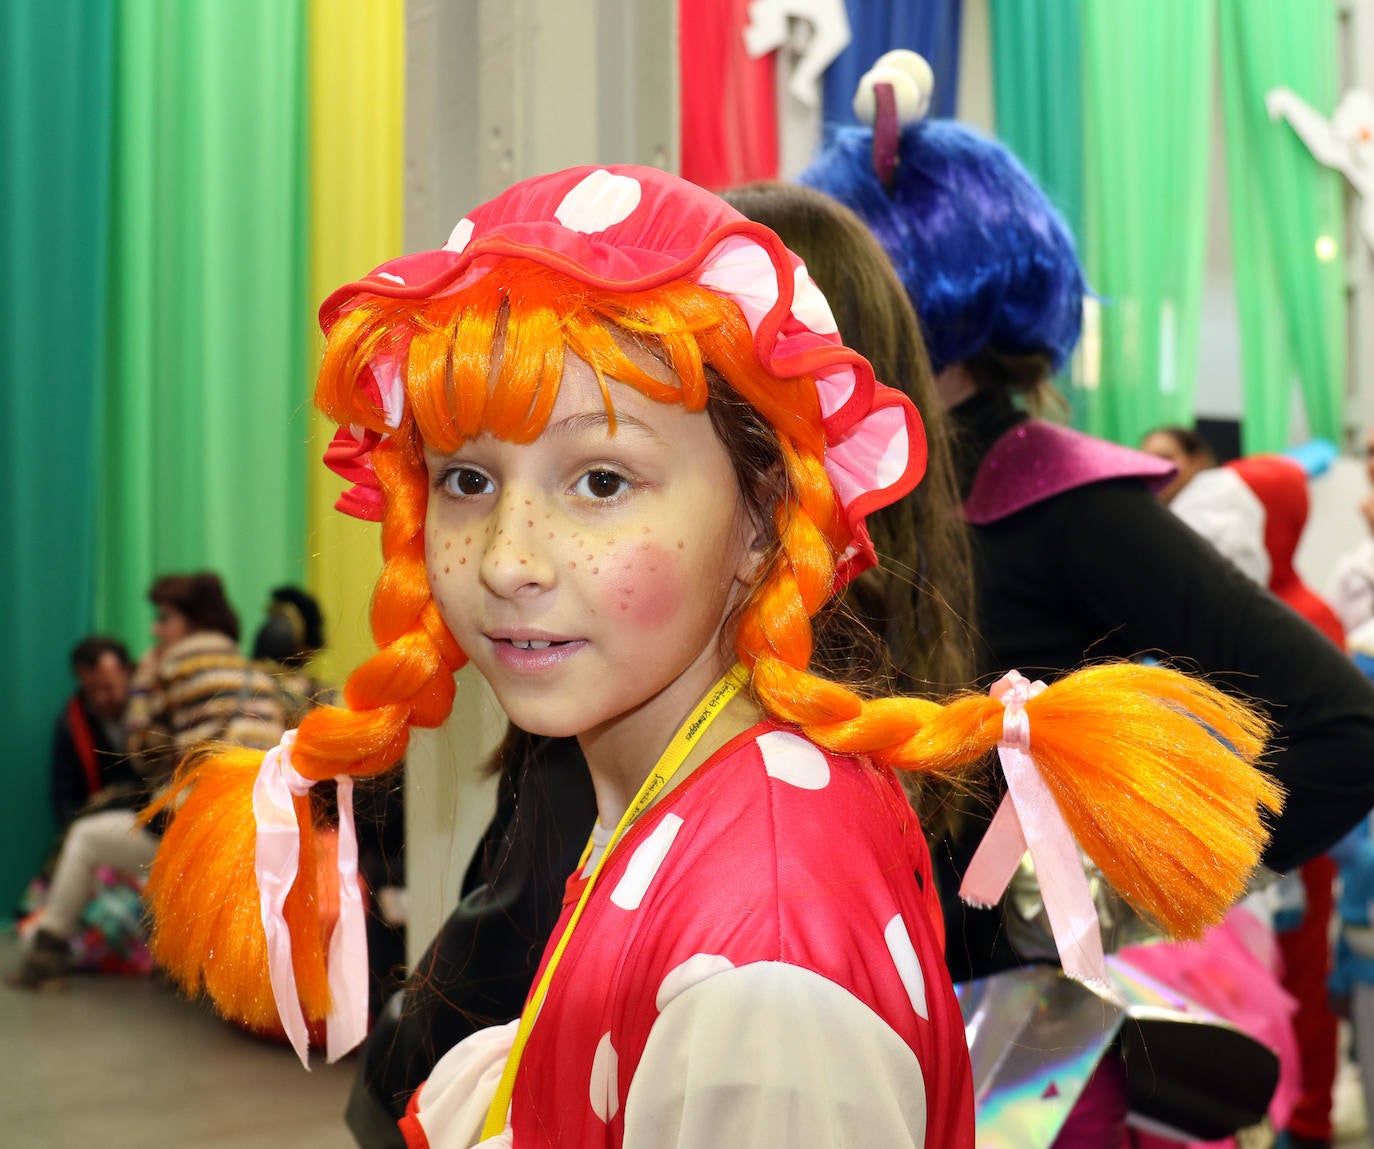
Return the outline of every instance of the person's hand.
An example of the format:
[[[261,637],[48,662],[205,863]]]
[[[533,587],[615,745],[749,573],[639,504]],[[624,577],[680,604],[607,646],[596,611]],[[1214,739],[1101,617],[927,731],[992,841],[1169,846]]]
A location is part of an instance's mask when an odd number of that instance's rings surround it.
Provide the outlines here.
[[[1371,532],[1374,533],[1374,493],[1364,499],[1360,505],[1361,512]]]

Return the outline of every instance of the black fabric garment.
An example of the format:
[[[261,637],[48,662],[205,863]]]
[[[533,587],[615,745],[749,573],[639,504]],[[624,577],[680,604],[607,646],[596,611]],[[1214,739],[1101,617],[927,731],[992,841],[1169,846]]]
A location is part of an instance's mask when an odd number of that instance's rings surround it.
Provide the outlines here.
[[[565,882],[576,866],[596,818],[595,799],[587,766],[574,739],[534,738],[531,753],[502,775],[496,813],[466,875],[462,898],[400,992],[378,1018],[364,1046],[345,1118],[362,1149],[402,1149],[404,1142],[395,1123],[403,1114],[410,1097],[446,1051],[481,1027],[509,1022],[520,1014],[548,938],[559,917]]]
[[[393,993],[400,989],[406,977],[405,960],[406,933],[404,925],[393,925],[385,919],[378,901],[378,892],[386,886],[405,886],[405,856],[404,764],[381,777],[358,779],[354,791],[354,812],[358,849],[358,870],[368,894],[366,901],[366,928],[369,974],[369,1009],[374,1014],[379,1013]],[[331,823],[337,821],[337,804],[329,801],[333,787],[315,787],[321,793],[319,803]]]
[[[972,528],[983,674],[999,674],[1013,668],[1050,681],[1088,661],[1150,655],[1262,702],[1279,728],[1267,760],[1289,795],[1264,859],[1269,868],[1284,872],[1328,849],[1374,805],[1374,689],[1324,635],[1240,572],[1163,506],[1139,480],[1114,480],[1084,486],[1046,500],[995,523]],[[947,922],[949,966],[956,982],[1020,964],[1002,932],[1000,911],[973,911],[957,900],[957,881],[982,834],[982,825],[974,825],[955,845],[940,842],[934,851]],[[983,391],[951,410],[958,432],[956,455],[962,494],[968,495],[977,467],[998,438],[1025,418],[1004,394]]]
[[[65,828],[84,807],[92,796],[84,767],[79,756],[65,707],[55,723],[50,762],[50,791],[53,813],[59,829]],[[83,711],[90,731],[100,775],[101,788],[116,787],[130,792],[128,799],[109,807],[134,805],[133,797],[141,784],[126,755],[124,747],[112,745],[106,736],[104,724],[83,705]]]

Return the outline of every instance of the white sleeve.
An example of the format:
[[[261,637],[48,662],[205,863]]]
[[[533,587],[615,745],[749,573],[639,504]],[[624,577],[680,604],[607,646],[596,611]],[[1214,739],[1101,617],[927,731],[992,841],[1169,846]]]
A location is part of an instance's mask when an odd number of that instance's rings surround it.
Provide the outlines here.
[[[509,1123],[503,1133],[484,1141],[480,1140],[481,1131],[497,1088],[518,1027],[518,1019],[507,1024],[480,1029],[448,1051],[438,1062],[418,1092],[416,1116],[424,1132],[429,1149],[469,1149],[478,1145],[498,1149],[511,1145]]]
[[[1230,467],[1215,467],[1200,472],[1179,492],[1168,508],[1249,577],[1263,587],[1268,587],[1271,570],[1271,562],[1264,543],[1265,511],[1257,496]]]
[[[785,1145],[792,1149],[828,1149],[839,1144],[921,1148],[925,1143],[927,1107],[923,1074],[915,1054],[887,1023],[848,991],[809,970],[771,961],[725,971],[685,990],[664,1008],[654,1025],[626,1097],[624,1149],[706,1149]]]
[[[1335,572],[1334,583],[1329,597],[1331,604],[1348,633],[1374,618],[1374,540],[1367,540],[1339,560]]]

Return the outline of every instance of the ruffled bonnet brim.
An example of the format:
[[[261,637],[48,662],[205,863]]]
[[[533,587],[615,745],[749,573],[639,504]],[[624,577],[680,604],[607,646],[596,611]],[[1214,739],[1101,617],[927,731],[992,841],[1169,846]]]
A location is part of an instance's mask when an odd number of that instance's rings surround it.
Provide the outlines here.
[[[846,537],[837,565],[838,586],[877,562],[864,517],[910,492],[923,474],[927,449],[919,415],[905,394],[876,382],[867,360],[843,344],[829,306],[800,261],[769,229],[744,217],[715,195],[653,167],[580,167],[520,182],[460,220],[443,249],[402,256],[332,293],[321,306],[320,321],[326,335],[340,317],[368,296],[420,301],[460,291],[503,260],[520,259],[548,267],[596,288],[629,293],[689,279],[737,303],[753,333],[756,361],[776,378],[814,377],[826,443],[824,464],[841,508]],[[327,451],[324,462],[353,485],[338,500],[338,509],[362,519],[381,520],[384,505],[369,456],[385,432],[345,425]],[[394,349],[372,360],[366,377],[359,380],[387,428],[399,427],[405,399],[400,358]]]

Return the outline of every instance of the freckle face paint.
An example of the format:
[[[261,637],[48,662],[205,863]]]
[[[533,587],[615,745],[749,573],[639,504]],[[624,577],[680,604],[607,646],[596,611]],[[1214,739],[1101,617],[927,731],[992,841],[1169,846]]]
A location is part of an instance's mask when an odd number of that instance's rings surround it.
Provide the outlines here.
[[[646,630],[658,629],[672,619],[681,606],[682,594],[679,565],[672,553],[657,544],[643,543],[630,548],[618,555],[615,567],[604,579],[605,594],[604,599],[614,616]]]

